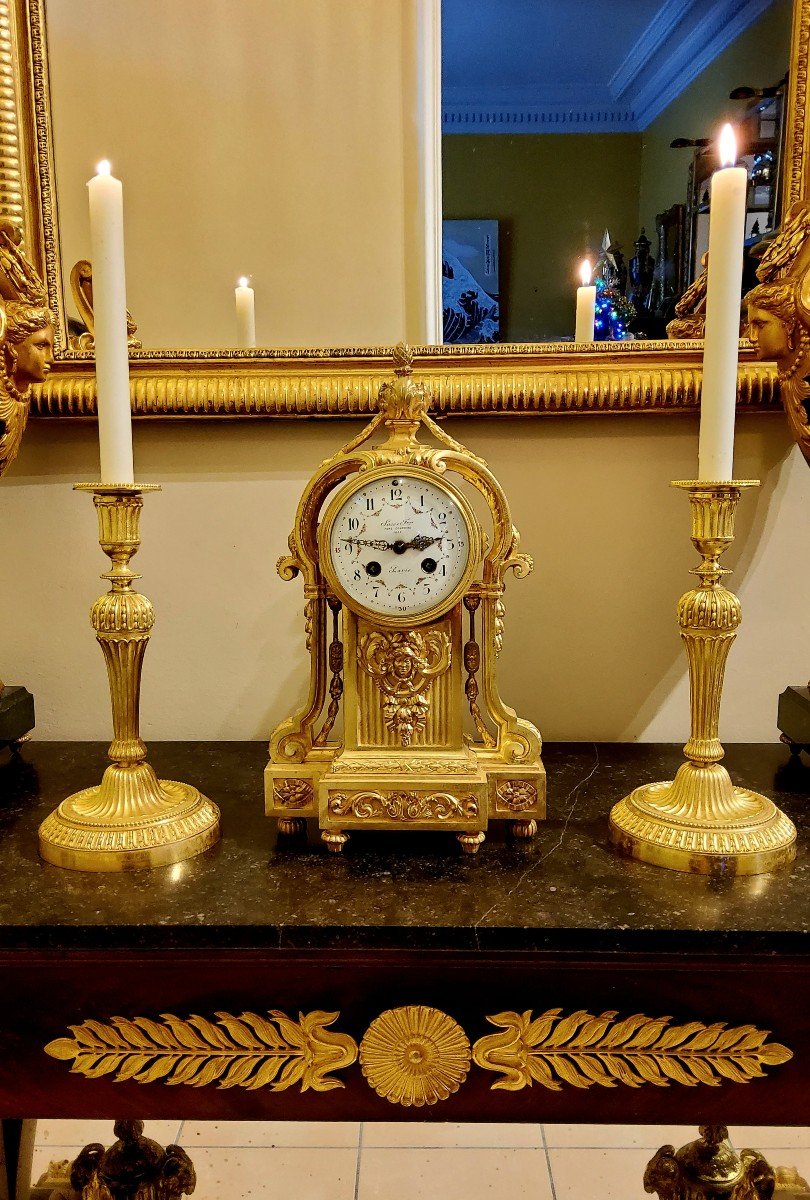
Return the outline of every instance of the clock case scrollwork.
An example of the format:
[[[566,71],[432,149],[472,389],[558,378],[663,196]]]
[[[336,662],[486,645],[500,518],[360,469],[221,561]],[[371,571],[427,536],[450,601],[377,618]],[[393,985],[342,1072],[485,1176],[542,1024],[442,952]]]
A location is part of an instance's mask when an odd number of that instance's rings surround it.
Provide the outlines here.
[[[280,559],[277,570],[283,580],[303,576],[306,645],[310,660],[308,697],[299,711],[280,723],[272,735],[265,777],[266,811],[286,834],[301,830],[305,817],[317,817],[325,841],[331,850],[341,851],[351,828],[412,830],[447,829],[455,832],[465,852],[477,852],[490,819],[508,820],[519,837],[531,837],[545,812],[545,777],[539,731],[501,700],[495,670],[503,636],[505,579],[510,570],[521,579],[532,571],[532,559],[521,551],[505,494],[484,462],[453,439],[429,416],[427,389],[412,378],[412,358],[406,346],[394,350],[394,378],[381,386],[378,412],[361,433],[319,467],[302,493],[289,543],[290,554]],[[390,470],[421,476],[459,499],[471,518],[471,563],[462,584],[439,608],[408,619],[368,611],[331,585],[324,514],[338,487],[354,477],[374,478]],[[491,530],[481,531],[460,489],[448,481],[453,475],[479,494],[489,513]],[[469,710],[473,735],[464,732],[464,707]],[[342,736],[334,734],[338,708],[342,709]],[[436,446],[418,440],[422,429],[433,436]]]

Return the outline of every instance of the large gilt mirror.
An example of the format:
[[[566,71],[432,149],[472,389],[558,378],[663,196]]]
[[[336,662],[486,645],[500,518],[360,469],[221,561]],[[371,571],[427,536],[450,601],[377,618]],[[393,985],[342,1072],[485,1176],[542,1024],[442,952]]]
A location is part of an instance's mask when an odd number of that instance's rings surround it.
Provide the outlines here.
[[[136,325],[131,361],[134,408],[139,413],[265,414],[362,413],[371,407],[393,343],[404,337],[417,345],[416,365],[432,377],[439,408],[457,411],[574,411],[696,406],[699,394],[701,353],[698,293],[708,226],[708,180],[715,165],[713,141],[721,121],[732,120],[740,134],[739,158],[749,169],[748,251],[770,237],[788,203],[805,195],[805,130],[810,0],[558,0],[553,6],[526,0],[248,0],[225,8],[208,0],[0,0],[0,70],[16,103],[0,112],[6,157],[0,207],[23,226],[27,245],[41,265],[59,321],[56,367],[38,400],[40,413],[92,413],[93,362],[79,263],[90,256],[86,184],[100,158],[109,158],[125,189],[128,304]],[[578,266],[587,257],[595,269],[602,316],[594,343],[574,345],[573,328]],[[752,409],[775,403],[775,374],[742,344],[739,400]],[[244,275],[255,293],[256,349],[237,349],[234,287]]]

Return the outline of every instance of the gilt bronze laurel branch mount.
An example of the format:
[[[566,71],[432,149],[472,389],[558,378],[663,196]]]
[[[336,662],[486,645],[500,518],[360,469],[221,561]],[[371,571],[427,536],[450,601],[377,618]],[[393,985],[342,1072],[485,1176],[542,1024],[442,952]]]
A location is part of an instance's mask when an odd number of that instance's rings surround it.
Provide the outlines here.
[[[610,839],[623,853],[640,860],[672,869],[703,874],[759,874],[789,863],[794,858],[796,833],[793,824],[770,799],[734,784],[721,761],[725,754],[718,736],[720,707],[726,661],[742,617],[740,600],[721,583],[727,571],[718,560],[734,539],[734,515],[743,489],[757,485],[756,481],[705,482],[677,481],[673,485],[689,493],[692,521],[692,543],[704,559],[693,571],[699,578],[699,586],[682,595],[677,610],[679,630],[687,653],[690,687],[691,735],[683,750],[687,761],[680,767],[674,780],[643,785],[618,803],[610,813]]]
[[[135,870],[171,864],[200,853],[218,841],[220,829],[219,809],[192,785],[159,779],[146,760],[146,747],[139,733],[139,704],[142,663],[155,618],[151,602],[132,587],[138,577],[128,564],[140,545],[139,523],[144,491],[159,491],[159,485],[77,484],[76,489],[92,492],[98,517],[100,546],[113,565],[102,577],[110,582],[110,590],[96,601],[91,610],[91,622],[107,665],[112,707],[113,738],[108,751],[110,762],[100,784],[67,797],[39,828],[39,852],[46,861],[70,869],[93,871]]]
[[[325,1092],[346,1086],[339,1074],[357,1062],[367,1083],[382,1099],[404,1107],[431,1106],[445,1101],[462,1087],[473,1066],[490,1074],[490,1089],[500,1094],[534,1088],[556,1092],[566,1089],[747,1085],[793,1058],[793,1051],[753,1024],[729,1027],[725,1022],[673,1022],[669,1016],[653,1017],[638,1013],[623,1017],[611,1010],[596,1014],[586,1010],[504,1011],[485,1018],[494,1029],[473,1043],[457,1019],[432,1006],[411,1004],[386,1010],[371,1021],[358,1044],[351,1034],[330,1028],[341,1018],[340,1012],[299,1012],[297,1021],[280,1010],[181,1017],[164,1012],[159,1020],[140,1016],[91,1019],[69,1027],[72,1036],[58,1038],[44,1046],[47,1056],[70,1064],[70,1072],[94,1080],[107,1075],[113,1082],[228,1089]]]

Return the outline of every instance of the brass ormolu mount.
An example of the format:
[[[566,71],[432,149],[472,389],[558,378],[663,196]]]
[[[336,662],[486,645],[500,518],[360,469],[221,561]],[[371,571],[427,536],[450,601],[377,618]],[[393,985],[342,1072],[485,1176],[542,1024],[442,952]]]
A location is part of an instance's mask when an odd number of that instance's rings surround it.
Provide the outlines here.
[[[645,1192],[654,1193],[662,1200],[771,1200],[777,1184],[776,1172],[758,1151],[747,1149],[737,1152],[728,1140],[728,1128],[720,1125],[700,1126],[700,1138],[676,1150],[671,1144],[661,1147],[647,1165],[643,1179]]]
[[[107,1150],[98,1142],[85,1146],[70,1167],[70,1185],[85,1200],[179,1200],[180,1196],[193,1194],[196,1186],[196,1174],[191,1160],[181,1146],[171,1145],[164,1149],[156,1142],[143,1135],[144,1123],[138,1120],[118,1120],[113,1128],[118,1140]]]
[[[678,606],[678,623],[687,653],[690,683],[691,735],[683,750],[688,760],[679,768],[674,781],[644,785],[616,804],[610,814],[610,839],[623,852],[634,858],[673,869],[698,873],[757,874],[777,868],[794,858],[796,831],[790,820],[767,798],[744,788],[734,786],[721,761],[725,753],[718,737],[719,714],[726,660],[741,620],[741,602],[720,582],[727,572],[718,561],[733,540],[735,511],[743,488],[757,486],[754,481],[707,482],[687,481],[673,484],[689,493],[692,517],[692,542],[704,560],[695,570],[701,584],[681,597]]]
[[[96,601],[91,610],[91,621],[106,661],[111,695],[114,735],[108,751],[111,762],[99,785],[69,796],[42,824],[39,831],[39,852],[46,861],[70,869],[94,871],[136,870],[174,863],[200,853],[215,843],[220,835],[219,809],[192,785],[159,779],[146,761],[146,747],[139,734],[139,705],[142,662],[155,619],[151,602],[131,586],[138,577],[128,564],[140,545],[139,521],[144,491],[159,491],[159,485],[77,484],[76,489],[92,492],[99,522],[100,547],[111,558],[112,569],[101,577],[110,581],[110,590]]]

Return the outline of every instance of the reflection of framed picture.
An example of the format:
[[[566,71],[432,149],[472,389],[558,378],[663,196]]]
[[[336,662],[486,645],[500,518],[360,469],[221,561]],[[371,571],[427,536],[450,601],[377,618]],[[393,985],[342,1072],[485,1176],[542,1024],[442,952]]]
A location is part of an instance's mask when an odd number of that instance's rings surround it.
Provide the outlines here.
[[[498,220],[444,220],[443,227],[442,284],[443,288],[443,342],[448,343],[489,343],[499,341]]]

